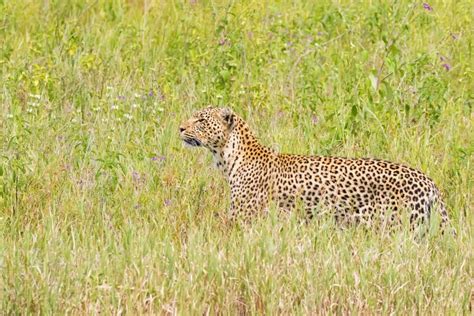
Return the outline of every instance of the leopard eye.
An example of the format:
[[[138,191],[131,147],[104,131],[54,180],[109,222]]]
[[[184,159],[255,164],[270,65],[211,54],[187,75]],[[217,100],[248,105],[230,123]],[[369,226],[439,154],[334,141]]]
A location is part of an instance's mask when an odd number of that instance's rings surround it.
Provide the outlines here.
[[[198,118],[197,123],[201,123],[207,120],[203,118],[200,119],[199,120]]]

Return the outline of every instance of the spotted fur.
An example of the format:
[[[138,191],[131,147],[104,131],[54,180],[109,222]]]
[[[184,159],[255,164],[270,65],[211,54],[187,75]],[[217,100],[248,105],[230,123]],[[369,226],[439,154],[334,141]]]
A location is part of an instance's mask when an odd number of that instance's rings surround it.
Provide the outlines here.
[[[192,146],[204,146],[212,152],[216,166],[221,170],[230,185],[231,193],[230,219],[242,218],[246,220],[265,211],[272,200],[283,210],[290,211],[299,203],[311,218],[317,209],[330,209],[338,223],[363,223],[371,225],[375,218],[381,218],[390,223],[399,222],[404,211],[408,211],[412,226],[429,219],[431,211],[435,205],[440,213],[443,227],[449,220],[445,205],[440,196],[440,192],[431,179],[421,172],[397,163],[367,158],[358,159],[282,154],[260,144],[245,122],[230,109],[210,107],[196,112],[189,120],[180,126],[180,135],[184,142]]]

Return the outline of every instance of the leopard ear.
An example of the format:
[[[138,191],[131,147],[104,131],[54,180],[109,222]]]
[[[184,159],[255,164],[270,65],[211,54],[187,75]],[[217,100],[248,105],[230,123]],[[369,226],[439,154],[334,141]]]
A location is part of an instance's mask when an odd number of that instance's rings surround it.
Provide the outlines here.
[[[227,108],[223,108],[222,110],[221,108],[220,114],[225,123],[228,125],[229,129],[231,129],[234,127],[235,115],[231,109]]]

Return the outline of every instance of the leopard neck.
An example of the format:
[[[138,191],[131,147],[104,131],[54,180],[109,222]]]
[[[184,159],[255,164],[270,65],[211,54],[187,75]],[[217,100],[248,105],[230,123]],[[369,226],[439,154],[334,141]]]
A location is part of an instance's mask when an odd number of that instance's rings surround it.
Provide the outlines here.
[[[213,151],[214,161],[217,168],[222,171],[228,180],[232,180],[235,176],[236,172],[241,166],[246,164],[250,160],[251,154],[257,151],[270,151],[262,145],[261,145],[248,126],[241,118],[235,117],[234,125],[229,135],[227,143],[219,150]]]

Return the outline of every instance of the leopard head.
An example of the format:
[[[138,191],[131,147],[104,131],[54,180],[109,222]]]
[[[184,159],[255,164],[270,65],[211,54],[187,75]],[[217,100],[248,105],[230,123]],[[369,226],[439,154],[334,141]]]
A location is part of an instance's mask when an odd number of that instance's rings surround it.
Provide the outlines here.
[[[195,112],[187,121],[180,125],[179,130],[181,139],[183,140],[185,144],[195,147],[202,146],[212,150],[218,150],[224,147],[235,124],[235,114],[228,108],[209,107]]]

